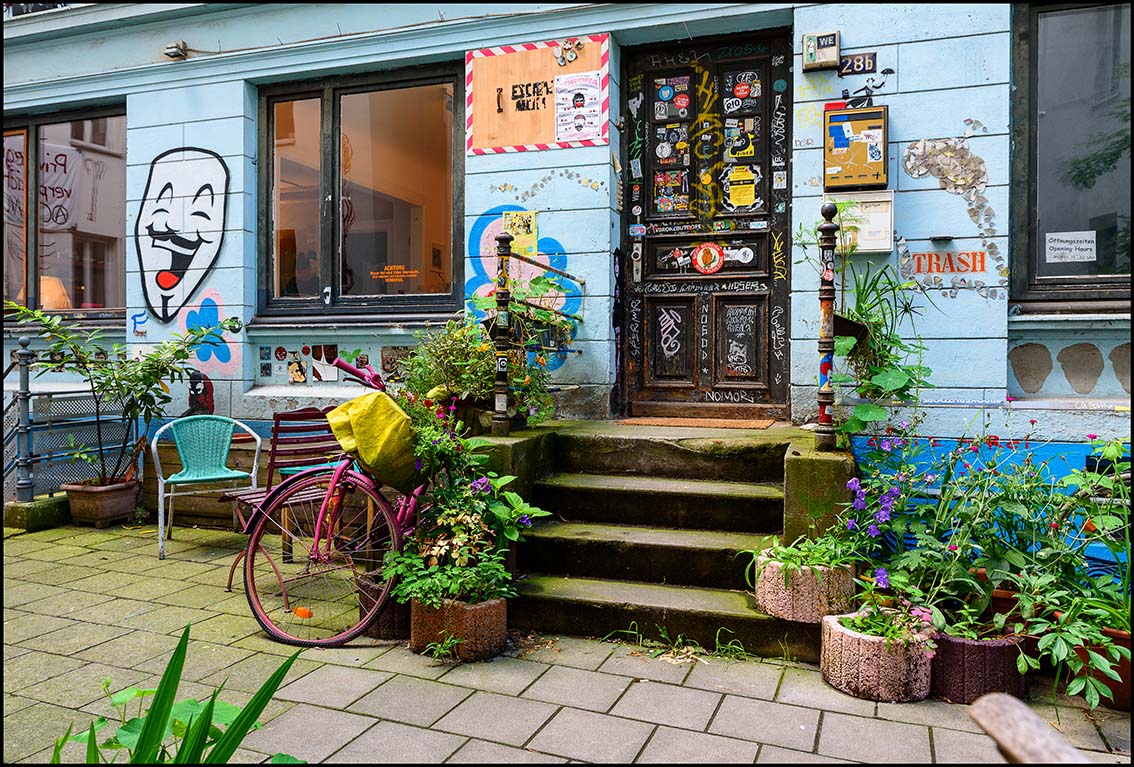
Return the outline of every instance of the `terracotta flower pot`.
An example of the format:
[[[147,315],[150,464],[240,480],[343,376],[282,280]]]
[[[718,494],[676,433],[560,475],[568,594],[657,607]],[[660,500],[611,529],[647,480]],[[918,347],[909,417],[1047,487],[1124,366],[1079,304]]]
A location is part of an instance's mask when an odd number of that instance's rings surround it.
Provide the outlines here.
[[[896,641],[860,633],[842,626],[837,615],[828,615],[821,620],[821,645],[820,668],[823,679],[833,687],[855,697],[871,700],[893,702],[919,701],[928,697],[930,691],[932,654],[927,645],[929,638],[928,633],[916,635],[907,642]]]
[[[791,571],[789,581],[785,587],[783,563],[758,555],[757,568],[762,568],[755,585],[755,600],[760,609],[768,615],[786,620],[807,623],[819,623],[825,615],[845,613],[851,609],[855,588],[852,567],[846,566],[833,568],[825,566],[810,566]]]
[[[1131,673],[1130,660],[1126,658],[1120,658],[1115,665],[1115,669],[1120,677],[1120,681],[1116,681],[1098,672],[1092,672],[1093,676],[1104,684],[1112,692],[1113,700],[1102,699],[1103,706],[1128,712],[1131,708]],[[1102,632],[1117,645],[1130,649],[1131,632],[1106,628]],[[1088,659],[1086,647],[1076,646],[1075,651],[1080,660],[1086,663]],[[1092,647],[1096,652],[1100,652],[1100,648]],[[1104,657],[1111,657],[1104,654]]]
[[[97,528],[104,528],[120,520],[132,520],[141,490],[141,481],[134,479],[110,485],[100,485],[85,483],[62,483],[59,488],[67,493],[72,519],[77,523],[93,524]]]
[[[462,639],[456,647],[456,656],[462,661],[473,661],[482,660],[495,656],[504,650],[507,637],[507,601],[503,597],[485,602],[473,604],[444,599],[440,608],[429,607],[415,599],[411,600],[410,649],[416,653],[425,653],[428,643],[445,641],[446,633]]]
[[[967,704],[988,692],[1003,692],[1022,698],[1025,693],[1024,677],[1018,671],[1017,662],[1023,637],[1015,635],[996,639],[972,640],[939,633],[934,640],[937,646],[932,665],[931,684],[931,697],[951,702]]]

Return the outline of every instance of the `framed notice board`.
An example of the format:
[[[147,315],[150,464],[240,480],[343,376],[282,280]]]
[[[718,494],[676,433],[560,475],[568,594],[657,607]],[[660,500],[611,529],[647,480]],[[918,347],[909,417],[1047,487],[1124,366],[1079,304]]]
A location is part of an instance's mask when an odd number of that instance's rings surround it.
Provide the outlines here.
[[[500,46],[466,52],[466,152],[472,155],[602,145],[609,144],[609,35],[599,33],[560,40]]]
[[[885,188],[888,184],[887,142],[888,134],[886,106],[828,110],[824,114],[824,190]]]

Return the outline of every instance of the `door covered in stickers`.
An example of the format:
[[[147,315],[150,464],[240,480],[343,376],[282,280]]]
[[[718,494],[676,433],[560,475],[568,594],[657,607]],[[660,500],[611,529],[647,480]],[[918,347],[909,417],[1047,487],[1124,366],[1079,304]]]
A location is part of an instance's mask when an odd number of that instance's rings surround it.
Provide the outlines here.
[[[788,361],[790,90],[791,43],[788,31],[773,35],[734,36],[724,40],[691,42],[679,47],[641,49],[624,54],[626,137],[623,259],[619,270],[623,315],[620,369],[630,414],[720,417],[786,417]]]

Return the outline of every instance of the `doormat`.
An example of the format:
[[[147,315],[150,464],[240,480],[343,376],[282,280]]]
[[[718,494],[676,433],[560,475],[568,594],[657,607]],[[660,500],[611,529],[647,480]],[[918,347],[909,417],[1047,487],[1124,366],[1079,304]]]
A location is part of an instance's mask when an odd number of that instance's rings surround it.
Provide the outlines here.
[[[768,428],[774,423],[774,419],[736,419],[714,418],[662,417],[632,417],[615,421],[619,425],[708,428],[727,428],[757,430]]]

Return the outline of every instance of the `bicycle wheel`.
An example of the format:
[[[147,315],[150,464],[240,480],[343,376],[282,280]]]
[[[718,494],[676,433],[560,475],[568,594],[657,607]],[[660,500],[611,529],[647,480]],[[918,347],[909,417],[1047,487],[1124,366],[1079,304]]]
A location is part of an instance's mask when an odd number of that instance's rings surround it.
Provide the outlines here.
[[[337,487],[337,507],[327,512],[319,542],[315,542],[316,522],[334,471],[328,470],[300,478],[270,505],[256,522],[247,545],[245,563],[245,592],[253,614],[269,636],[284,643],[301,646],[338,646],[358,636],[371,624],[386,601],[394,583],[382,577],[382,562],[387,551],[400,550],[400,537],[389,502],[362,476],[349,472],[344,474]],[[334,527],[327,536],[326,525]]]

